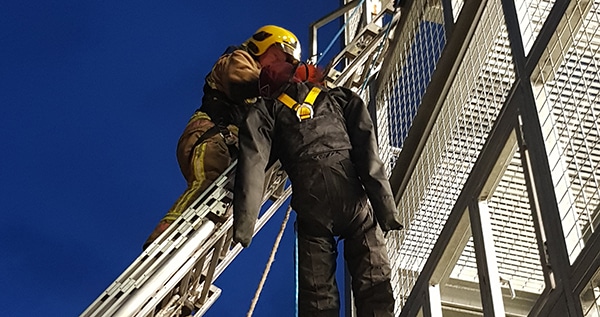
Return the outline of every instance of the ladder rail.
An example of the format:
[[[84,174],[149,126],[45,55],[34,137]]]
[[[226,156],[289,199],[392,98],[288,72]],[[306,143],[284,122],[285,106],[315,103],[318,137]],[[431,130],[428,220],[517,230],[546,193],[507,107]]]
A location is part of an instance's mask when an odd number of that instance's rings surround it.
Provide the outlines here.
[[[84,317],[107,316],[157,316],[166,317],[187,315],[200,316],[206,313],[220,295],[222,291],[213,283],[243,249],[241,245],[233,243],[231,208],[236,161],[189,207],[180,217],[144,251],[131,264],[80,316]],[[375,48],[390,39],[381,32],[385,27],[373,27],[375,22],[382,19],[383,14],[393,14],[390,27],[394,28],[400,14],[399,10],[394,11],[389,0],[382,10],[372,22],[361,27],[347,45],[333,60],[339,63],[344,60],[343,70],[339,72],[332,67],[328,69],[326,81],[328,86],[341,85],[356,89],[365,81],[365,68],[374,69],[372,76],[378,72],[377,67],[381,62],[380,58],[373,59]],[[287,177],[277,162],[269,171],[265,184],[263,203],[270,199],[274,202],[258,219],[255,228],[254,235],[264,226],[291,195],[291,186],[286,187]],[[383,45],[385,51],[388,45]]]
[[[191,311],[205,311],[201,305],[215,301],[206,297],[220,295],[212,283],[242,250],[241,245],[232,245],[232,219],[227,210],[231,207],[233,182],[236,162],[234,162],[202,195],[121,274],[80,316],[153,316],[157,313],[180,308],[191,305]],[[278,195],[269,209],[261,215],[255,228],[255,235],[290,195],[291,189],[280,194],[287,179],[286,175],[279,170],[280,165],[276,164],[271,168],[263,200],[267,200],[274,195]],[[190,292],[204,286],[200,297]],[[179,299],[164,298],[171,293]],[[222,223],[213,219],[227,219]],[[206,263],[196,266],[201,259]],[[218,250],[214,256],[215,246]]]
[[[163,299],[161,295],[165,290],[170,289],[169,284],[173,284],[177,279],[177,275],[187,271],[195,262],[197,256],[193,251],[197,245],[202,244],[210,235],[215,227],[215,224],[210,220],[204,222],[198,230],[194,232],[185,246],[179,249],[144,283],[130,296],[126,300],[113,315],[117,317],[147,316],[154,307],[156,299]],[[173,267],[179,268],[174,272]],[[140,310],[140,303],[144,304]]]

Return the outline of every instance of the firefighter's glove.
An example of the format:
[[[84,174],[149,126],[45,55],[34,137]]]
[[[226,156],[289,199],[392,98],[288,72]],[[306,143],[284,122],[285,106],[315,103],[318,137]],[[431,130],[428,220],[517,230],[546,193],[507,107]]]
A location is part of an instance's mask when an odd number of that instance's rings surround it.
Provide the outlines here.
[[[285,62],[277,62],[265,66],[261,68],[259,79],[259,92],[262,97],[269,97],[273,98],[277,97],[283,88],[285,86],[289,83],[293,76],[294,72],[294,67],[292,64]]]

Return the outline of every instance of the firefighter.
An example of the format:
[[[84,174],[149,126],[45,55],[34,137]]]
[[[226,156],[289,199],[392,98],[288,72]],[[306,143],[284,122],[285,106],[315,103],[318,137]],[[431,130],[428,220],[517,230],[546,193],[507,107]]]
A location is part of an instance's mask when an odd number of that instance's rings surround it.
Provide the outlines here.
[[[257,101],[259,76],[262,65],[269,65],[273,63],[283,63],[292,66],[300,61],[300,45],[296,36],[288,30],[274,25],[265,25],[257,30],[252,36],[239,47],[229,47],[214,65],[210,73],[206,76],[203,91],[202,105],[190,118],[178,142],[176,153],[180,169],[187,183],[186,189],[159,223],[144,243],[144,250],[181,215],[201,194],[207,188],[218,178],[237,156],[237,135],[238,127],[249,106]]]
[[[239,132],[239,156],[234,189],[234,240],[246,247],[250,244],[261,203],[265,167],[273,160],[278,159],[289,177],[293,191],[291,204],[297,215],[299,299],[299,316],[339,316],[339,293],[335,279],[337,242],[344,239],[344,255],[352,280],[352,287],[358,316],[393,316],[394,298],[390,281],[391,272],[383,232],[402,228],[389,182],[385,174],[383,164],[379,156],[373,124],[364,103],[357,94],[344,87],[328,89],[317,84],[295,80],[283,83],[282,79],[288,78],[289,66],[282,64],[273,64],[262,68],[259,86],[272,88],[261,90],[269,94],[263,101],[250,108]]]

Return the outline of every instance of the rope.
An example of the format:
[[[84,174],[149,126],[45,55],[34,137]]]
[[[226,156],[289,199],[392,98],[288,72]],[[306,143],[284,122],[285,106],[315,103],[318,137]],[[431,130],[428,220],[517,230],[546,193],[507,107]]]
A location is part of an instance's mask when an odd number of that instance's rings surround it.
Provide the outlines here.
[[[268,261],[257,289],[249,310],[246,317],[251,317],[254,310],[265,282],[271,266],[273,262],[287,222],[289,218],[292,208],[290,203],[287,210],[279,232],[275,242]]]
[[[299,256],[298,245],[298,239],[297,224],[297,220],[294,224],[294,234],[295,238],[294,245],[294,261],[295,283],[295,317],[298,317],[298,308],[299,286],[299,277],[298,279],[299,270],[298,263],[299,259],[298,254]]]

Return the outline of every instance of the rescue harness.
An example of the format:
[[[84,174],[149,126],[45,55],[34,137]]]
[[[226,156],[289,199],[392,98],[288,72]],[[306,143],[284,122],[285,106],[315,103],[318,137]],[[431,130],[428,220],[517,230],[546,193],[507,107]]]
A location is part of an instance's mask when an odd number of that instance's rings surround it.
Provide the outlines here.
[[[282,93],[277,99],[292,110],[295,111],[298,118],[300,122],[303,120],[313,118],[314,113],[313,109],[313,105],[317,97],[321,91],[318,87],[313,87],[309,92],[302,103],[297,102],[297,101],[285,93]]]
[[[236,138],[231,132],[228,128],[220,124],[215,124],[200,136],[193,145],[189,154],[188,161],[191,161],[192,157],[194,154],[194,149],[208,139],[218,134],[222,137],[228,149],[230,155],[232,159],[236,159],[238,154],[238,149],[236,145]]]

